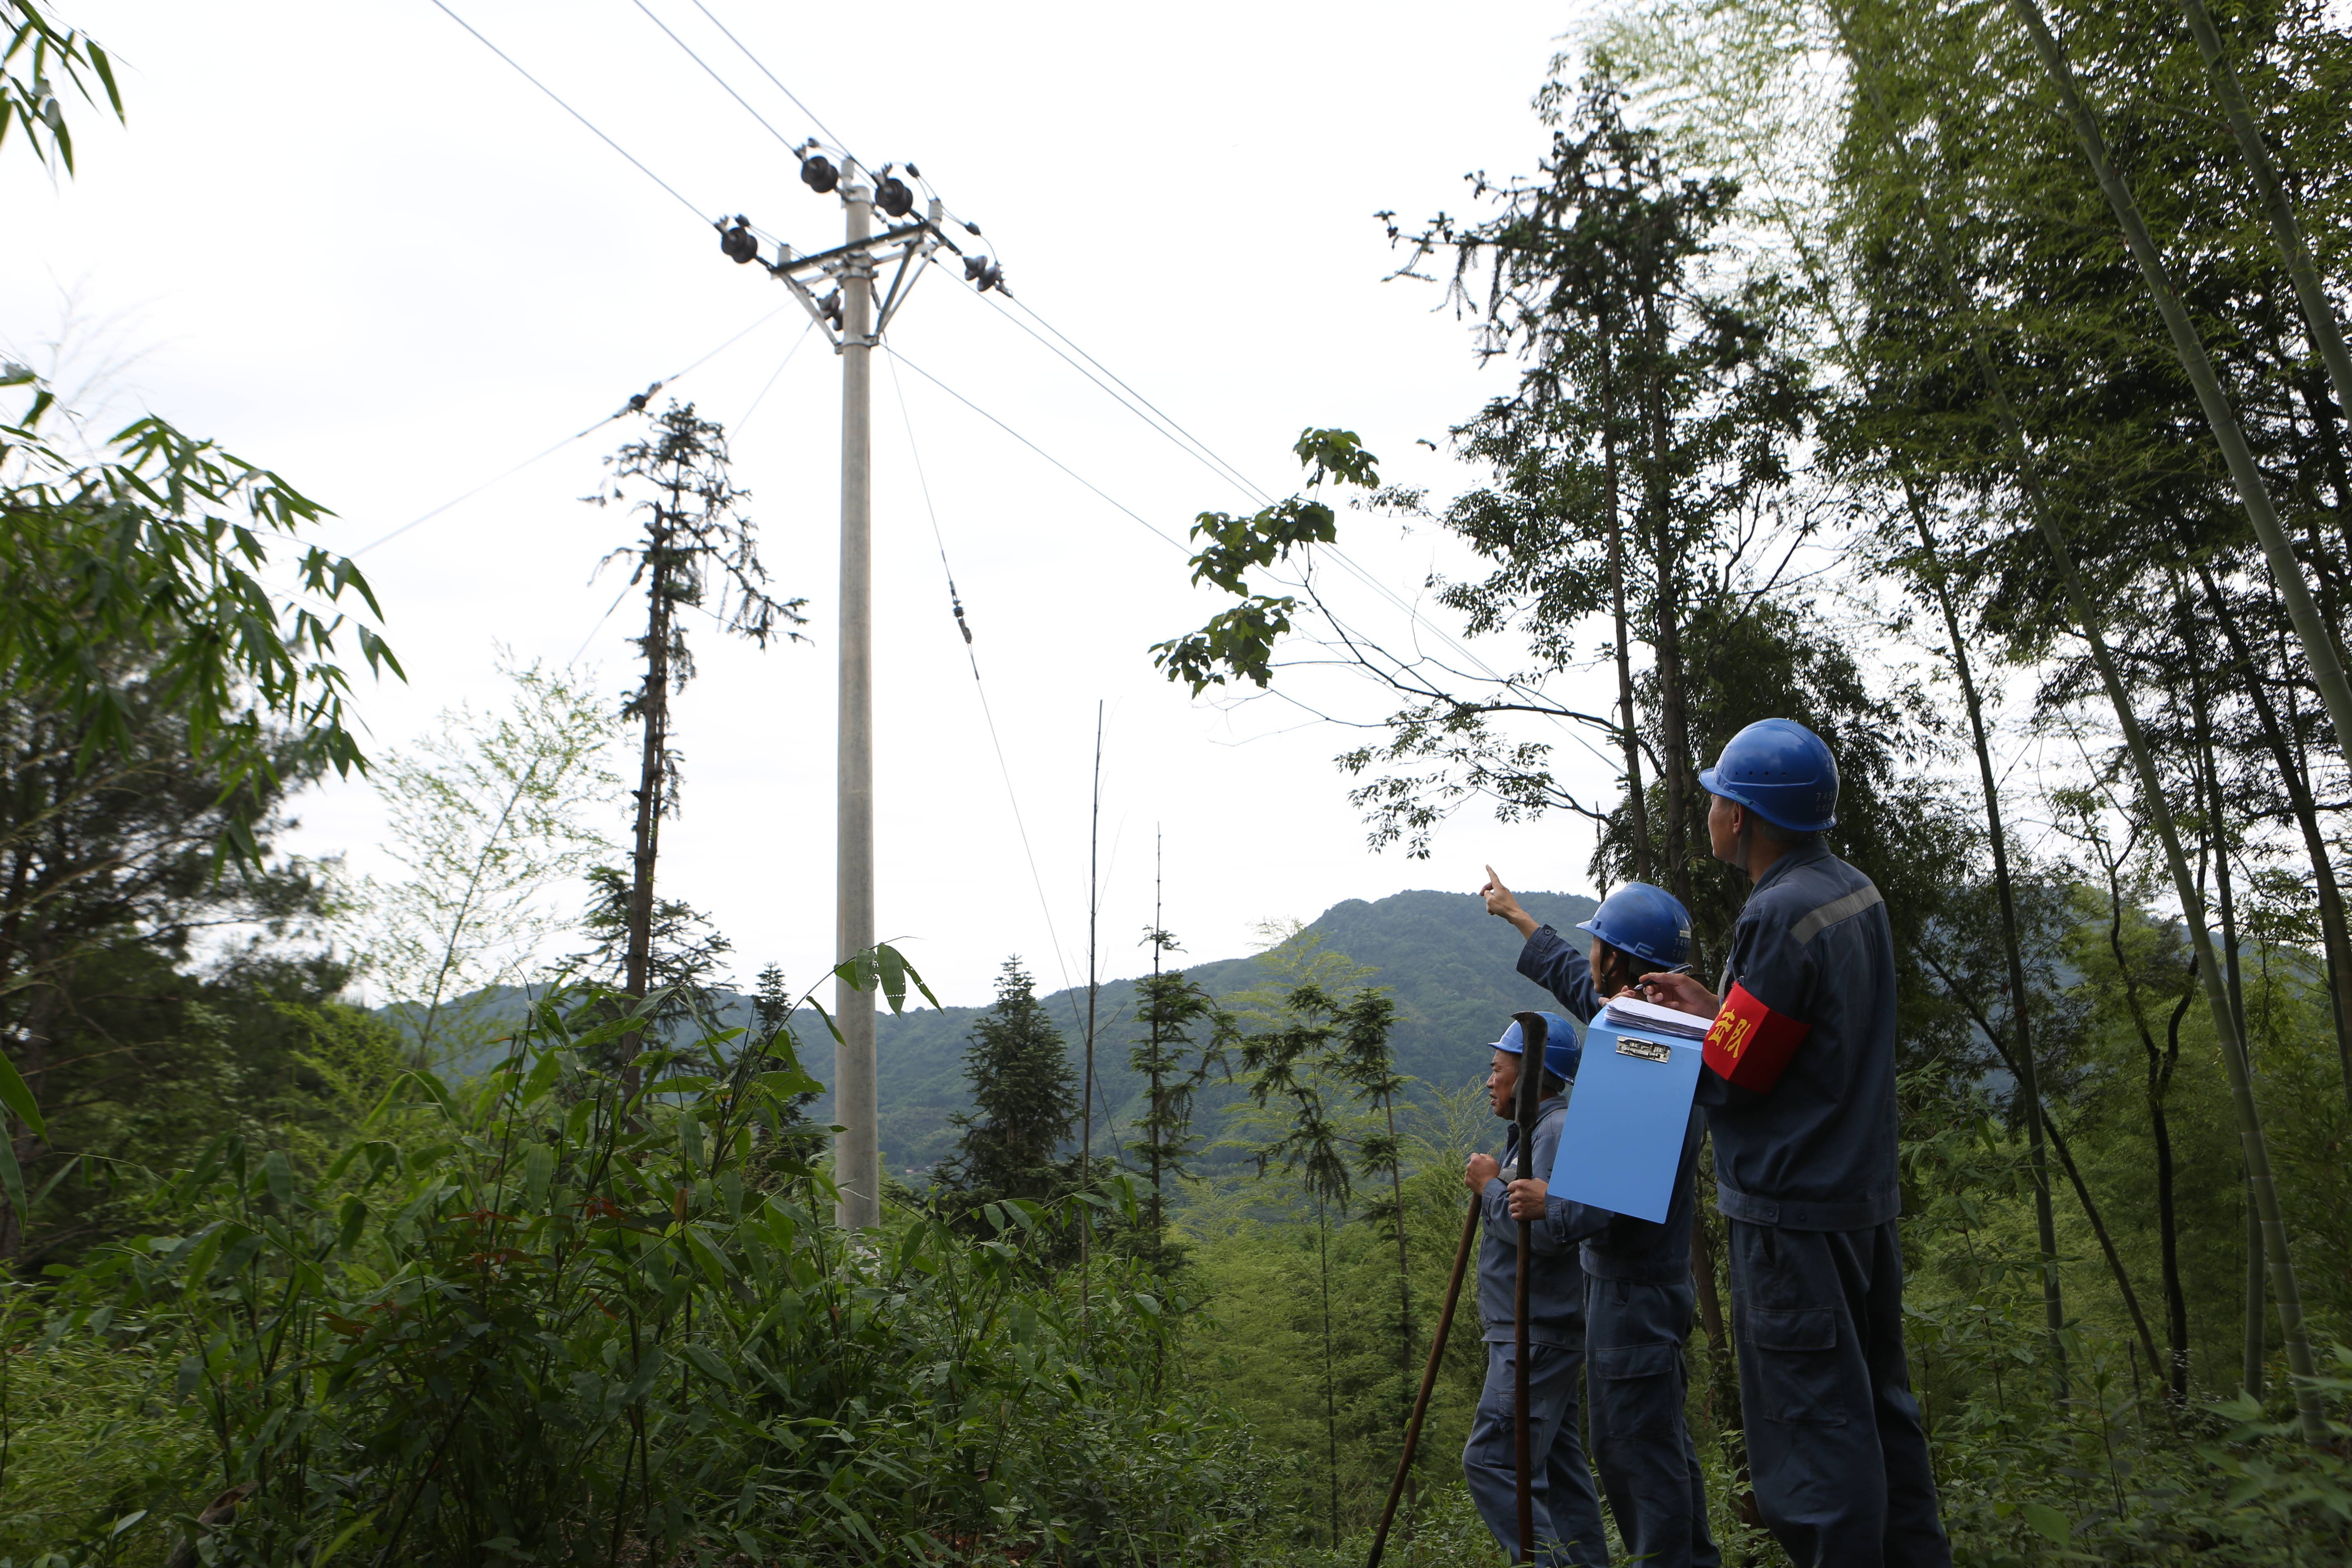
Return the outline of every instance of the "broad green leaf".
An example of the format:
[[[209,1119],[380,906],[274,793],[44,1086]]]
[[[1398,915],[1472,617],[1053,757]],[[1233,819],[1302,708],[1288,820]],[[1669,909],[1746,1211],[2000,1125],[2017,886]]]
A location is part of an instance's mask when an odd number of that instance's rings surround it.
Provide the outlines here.
[[[266,1154],[263,1164],[264,1178],[269,1195],[281,1213],[290,1212],[294,1202],[293,1175],[289,1160],[282,1151],[271,1150]]]
[[[37,1135],[46,1134],[46,1125],[32,1091],[4,1052],[0,1052],[0,1104],[17,1117]]]
[[[2069,1518],[2057,1510],[2041,1502],[2030,1501],[2021,1505],[2020,1512],[2030,1527],[2061,1547],[2071,1542],[2072,1527]]]
[[[740,1386],[734,1370],[709,1349],[701,1344],[688,1342],[680,1347],[681,1352],[694,1366],[707,1376],[731,1389]]]

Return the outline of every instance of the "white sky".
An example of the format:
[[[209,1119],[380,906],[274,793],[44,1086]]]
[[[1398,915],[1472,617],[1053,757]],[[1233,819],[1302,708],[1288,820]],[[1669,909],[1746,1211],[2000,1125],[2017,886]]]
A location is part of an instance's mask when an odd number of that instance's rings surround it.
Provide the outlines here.
[[[126,132],[79,112],[79,176],[52,184],[18,148],[0,163],[0,345],[43,366],[69,295],[89,320],[61,382],[144,350],[107,384],[110,419],[147,407],[276,470],[341,514],[325,542],[352,550],[510,468],[789,301],[758,269],[730,266],[698,221],[425,0],[218,5],[88,0],[61,12],[115,51],[131,116]],[[1547,141],[1528,105],[1577,1],[1433,12],[1424,5],[908,5],[841,11],[705,0],[788,85],[868,160],[914,159],[958,214],[979,220],[1014,293],[1273,493],[1297,486],[1288,443],[1308,423],[1358,429],[1393,480],[1451,495],[1475,477],[1424,447],[1504,385],[1428,285],[1381,282],[1395,261],[1373,211],[1462,209],[1465,170],[1528,171]],[[1255,922],[1417,886],[1474,890],[1490,859],[1517,885],[1584,890],[1590,832],[1570,819],[1507,830],[1473,807],[1442,832],[1433,865],[1371,852],[1330,758],[1352,738],[1276,700],[1223,710],[1161,680],[1146,648],[1206,618],[1179,552],[912,374],[904,392],[1072,978],[1084,977],[1087,787],[1097,700],[1105,701],[1103,971],[1132,973],[1150,911],[1153,825],[1168,834],[1167,923],[1202,958],[1244,952]],[[749,975],[772,958],[803,984],[830,961],[838,367],[813,339],[742,421],[802,329],[789,310],[676,385],[728,427],[778,589],[811,598],[814,645],[759,651],[693,627],[700,677],[677,703],[685,815],[665,829],[664,886],[715,916]],[[952,621],[887,361],[877,360],[879,921],[951,1001],[979,1000],[1008,951],[1062,981]],[[583,647],[618,693],[636,607],[599,623],[619,584],[587,579],[625,521],[578,504],[625,426],[567,448],[364,556],[410,683],[361,687],[375,745],[398,743],[458,699],[496,700],[492,641],[560,663]],[[626,0],[451,0],[458,12],[709,215],[740,210],[807,250],[839,242],[839,205],[805,191],[785,150]],[[891,331],[907,355],[1175,537],[1199,510],[1252,505],[944,276],[927,281]],[[1403,597],[1462,560],[1433,534],[1350,517],[1342,543]],[[362,784],[310,797],[297,847],[380,869],[381,809]],[[788,139],[811,126],[686,0],[649,0]],[[1359,625],[1401,643],[1407,620],[1351,583],[1338,598]],[[1384,710],[1377,692],[1326,680],[1305,694],[1362,717]],[[1607,769],[1562,731],[1580,785],[1605,790]],[[1598,710],[1611,696],[1599,676],[1555,688],[1571,705]]]

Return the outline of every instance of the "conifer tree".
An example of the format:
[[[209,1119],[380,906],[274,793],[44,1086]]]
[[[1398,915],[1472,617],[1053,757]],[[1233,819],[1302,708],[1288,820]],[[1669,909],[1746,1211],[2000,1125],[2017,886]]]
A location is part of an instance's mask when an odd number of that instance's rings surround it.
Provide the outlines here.
[[[1154,973],[1137,981],[1137,1019],[1144,1032],[1129,1053],[1129,1065],[1146,1082],[1145,1110],[1133,1125],[1137,1137],[1126,1146],[1151,1187],[1147,1202],[1152,1260],[1163,1271],[1169,1265],[1165,1227],[1165,1188],[1169,1178],[1184,1174],[1197,1142],[1191,1129],[1195,1093],[1213,1070],[1223,1067],[1222,1046],[1233,1024],[1203,989],[1180,971],[1161,971],[1162,956],[1181,947],[1171,933],[1154,925],[1144,938],[1153,950]],[[1196,1048],[1192,1033],[1205,1021],[1213,1031],[1207,1046]]]
[[[1017,956],[1007,959],[1000,973],[995,1002],[975,1025],[964,1065],[975,1108],[950,1119],[959,1131],[954,1152],[939,1169],[934,1181],[950,1195],[950,1207],[966,1210],[1010,1197],[1045,1203],[1061,1194],[1076,1175],[1073,1161],[1056,1156],[1079,1117],[1077,1083],[1066,1047]]]

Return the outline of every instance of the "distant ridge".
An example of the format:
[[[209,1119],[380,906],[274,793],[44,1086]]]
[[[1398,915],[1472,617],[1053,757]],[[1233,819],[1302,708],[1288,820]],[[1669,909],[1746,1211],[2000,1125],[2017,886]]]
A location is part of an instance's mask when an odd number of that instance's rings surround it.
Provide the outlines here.
[[[1545,994],[1514,972],[1521,941],[1507,924],[1487,915],[1475,895],[1413,889],[1374,900],[1349,900],[1331,907],[1307,927],[1326,948],[1376,969],[1368,983],[1390,988],[1400,1005],[1394,1047],[1401,1070],[1429,1084],[1454,1087],[1483,1069],[1490,1043],[1514,1011],[1549,1005]],[[967,1005],[879,1016],[879,1135],[887,1167],[899,1173],[928,1171],[952,1147],[951,1115],[970,1105],[961,1065],[972,1023],[985,1006]],[[1105,1119],[1122,1127],[1135,1110],[1141,1085],[1126,1066],[1134,1034],[1135,980],[1103,982],[1097,1004],[1097,1147],[1106,1147]],[[1181,965],[1213,996],[1227,998],[1271,978],[1255,957],[1241,957]],[[1530,913],[1583,942],[1570,928],[1593,911],[1595,900],[1578,895],[1521,891],[1517,896]],[[834,1063],[830,1039],[820,1019],[805,1013],[793,1023],[809,1069],[829,1084]],[[1047,994],[1048,1012],[1066,1035],[1074,1063],[1082,1056],[1083,987]],[[722,1023],[737,1026],[750,1023],[749,998],[723,991]],[[1200,1125],[1213,1133],[1215,1110],[1230,1095],[1204,1095]],[[519,990],[490,1004],[493,1014],[520,1009]],[[811,1110],[820,1122],[832,1116],[829,1090]],[[479,1070],[483,1063],[453,1063],[455,1071]]]

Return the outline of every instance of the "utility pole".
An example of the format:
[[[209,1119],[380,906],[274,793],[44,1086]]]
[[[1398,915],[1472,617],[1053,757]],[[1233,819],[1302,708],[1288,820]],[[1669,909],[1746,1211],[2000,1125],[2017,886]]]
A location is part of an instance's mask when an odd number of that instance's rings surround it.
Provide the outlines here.
[[[767,261],[746,216],[717,220],[723,254],[739,264],[757,261],[793,292],[842,358],[840,598],[836,790],[836,963],[873,948],[877,928],[874,872],[873,667],[871,638],[871,353],[935,252],[943,246],[963,258],[966,279],[982,289],[1002,287],[1002,271],[984,257],[969,255],[946,235],[943,204],[933,197],[923,217],[914,218],[915,195],[887,163],[876,178],[843,151],[838,166],[813,142],[803,149],[800,181],[820,195],[839,192],[846,217],[844,245],[806,256],[778,241],[774,261]],[[879,1224],[881,1184],[875,997],[843,980],[836,982],[835,1022],[840,1037],[835,1075],[835,1117],[845,1130],[835,1136],[836,1223],[847,1229]],[[896,261],[887,292],[876,287],[883,265]],[[888,222],[882,234],[873,232],[877,207]],[[830,281],[832,291],[821,299],[815,290]]]
[[[845,960],[875,945],[873,851],[871,578],[871,448],[872,258],[864,248],[872,233],[872,192],[853,162],[843,184],[846,225],[842,285],[842,444],[840,493],[840,601],[837,716],[836,961]],[[881,1185],[875,1001],[873,992],[837,979],[835,1011],[840,1036],[835,1068],[835,1116],[845,1129],[835,1137],[836,1220],[845,1229],[877,1225]]]

